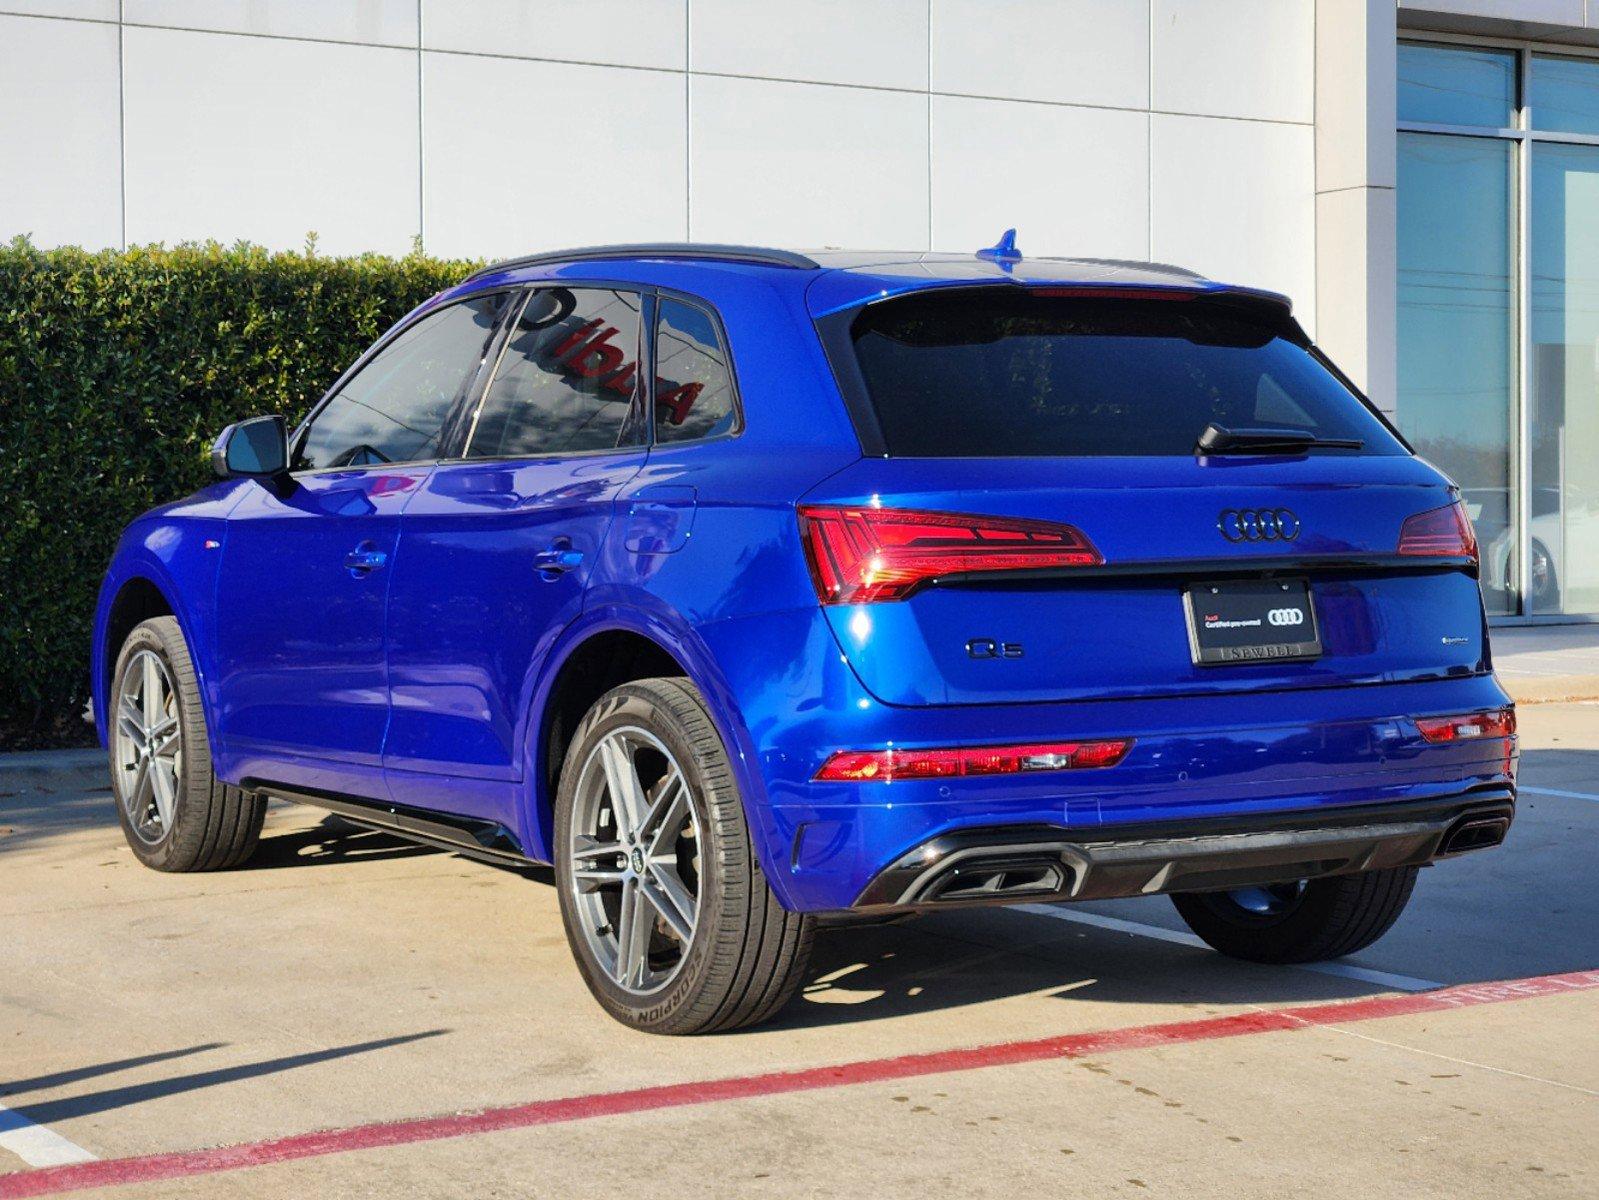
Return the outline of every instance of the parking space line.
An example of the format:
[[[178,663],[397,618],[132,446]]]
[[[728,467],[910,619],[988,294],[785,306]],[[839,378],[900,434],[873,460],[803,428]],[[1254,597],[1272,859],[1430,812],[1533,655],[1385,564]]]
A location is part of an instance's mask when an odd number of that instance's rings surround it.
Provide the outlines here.
[[[1523,785],[1518,787],[1518,792],[1534,795],[1586,800],[1593,802],[1599,802],[1599,795],[1588,793],[1573,791],[1532,787]]]
[[[1201,938],[1192,934],[1064,907],[1038,904],[1015,906],[1019,911],[1165,941],[1215,953]],[[1396,990],[1411,992],[1431,991],[1444,987],[1441,983],[1344,963],[1319,962],[1287,965],[1295,969],[1356,980]]]
[[[466,1113],[348,1127],[226,1147],[66,1165],[0,1175],[0,1200],[57,1194],[90,1188],[190,1177],[343,1153],[687,1106],[789,1094],[1001,1066],[1162,1047],[1255,1034],[1301,1030],[1599,989],[1599,970],[1455,987],[1428,993],[1374,996],[1353,1000],[1271,1010],[1252,1010],[1220,1017],[1073,1034],[788,1071],[675,1084],[549,1100]]]
[[[42,1168],[96,1161],[96,1156],[46,1127],[36,1124],[15,1111],[0,1105],[0,1147],[18,1156],[31,1167]]]

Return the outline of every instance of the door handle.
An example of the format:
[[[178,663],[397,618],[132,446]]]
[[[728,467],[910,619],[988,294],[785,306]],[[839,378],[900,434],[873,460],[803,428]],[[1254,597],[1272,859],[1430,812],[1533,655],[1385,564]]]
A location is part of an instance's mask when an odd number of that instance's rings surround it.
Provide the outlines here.
[[[570,538],[560,537],[553,542],[550,547],[533,555],[533,564],[542,580],[553,582],[566,572],[580,566],[584,558],[583,552],[573,548]]]
[[[355,578],[361,578],[386,565],[388,555],[374,546],[372,542],[363,542],[345,556],[344,563],[346,568]]]

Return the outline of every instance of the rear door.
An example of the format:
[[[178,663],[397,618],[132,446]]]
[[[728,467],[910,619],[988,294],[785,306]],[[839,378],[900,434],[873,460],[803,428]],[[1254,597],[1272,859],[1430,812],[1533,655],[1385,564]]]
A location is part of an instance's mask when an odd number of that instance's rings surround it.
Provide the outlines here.
[[[805,499],[809,548],[823,575],[888,581],[889,589],[839,594],[827,613],[844,652],[869,690],[888,704],[921,705],[1081,700],[1337,686],[1470,673],[1486,669],[1474,560],[1447,481],[1416,458],[1308,348],[1284,312],[1264,302],[1177,292],[1078,295],[1008,286],[926,292],[869,306],[850,317],[848,350],[858,371],[855,411],[874,454],[828,480]],[[1301,440],[1291,447],[1197,454],[1198,438],[1212,425],[1235,432],[1272,430]]]
[[[461,457],[438,466],[406,507],[392,581],[388,627],[393,713],[384,757],[392,795],[399,802],[440,808],[438,776],[484,783],[452,787],[451,810],[514,826],[509,789],[491,785],[520,779],[534,680],[552,642],[581,609],[584,589],[610,522],[617,493],[639,472],[646,455],[640,363],[643,295],[623,288],[541,287],[524,294],[479,406],[469,415]]]
[[[452,304],[419,319],[395,335],[329,397],[297,437],[289,480],[254,483],[229,518],[218,578],[219,730],[232,749],[248,757],[247,773],[284,783],[380,795],[380,760],[389,711],[384,645],[385,610],[402,512],[426,480],[464,388],[478,366],[505,296],[492,294]]]

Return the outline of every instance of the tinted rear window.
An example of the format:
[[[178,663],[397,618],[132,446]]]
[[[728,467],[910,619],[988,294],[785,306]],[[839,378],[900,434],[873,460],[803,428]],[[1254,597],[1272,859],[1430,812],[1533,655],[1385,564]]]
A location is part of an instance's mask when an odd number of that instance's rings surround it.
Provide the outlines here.
[[[1375,416],[1308,351],[1270,324],[1268,318],[1230,303],[1202,300],[1083,299],[988,289],[927,292],[870,305],[861,311],[850,328],[855,353],[891,457],[1190,455],[1207,425],[1301,430],[1320,438],[1359,439],[1365,454],[1403,454],[1404,449]],[[1311,453],[1353,453],[1321,448]]]

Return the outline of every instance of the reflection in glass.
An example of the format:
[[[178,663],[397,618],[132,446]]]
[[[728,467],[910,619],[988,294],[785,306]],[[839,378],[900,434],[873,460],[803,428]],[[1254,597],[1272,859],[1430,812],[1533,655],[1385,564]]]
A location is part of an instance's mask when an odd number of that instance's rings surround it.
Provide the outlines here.
[[[348,467],[429,460],[438,454],[446,420],[480,359],[505,298],[504,293],[489,293],[445,307],[421,319],[394,338],[324,405],[301,438],[292,466],[296,470]]]
[[[1532,312],[1532,377],[1531,418],[1532,498],[1529,610],[1536,612],[1590,612],[1599,610],[1599,360],[1599,147],[1540,144],[1533,151],[1531,232]]]
[[[1500,140],[1401,133],[1398,158],[1398,423],[1419,451],[1461,486],[1482,546],[1484,596],[1491,612],[1514,611],[1516,509],[1511,488],[1515,383],[1513,146]]]
[[[1567,58],[1537,55],[1533,60],[1528,92],[1531,128],[1539,130],[1599,135],[1599,60]]]
[[[686,441],[719,436],[735,429],[732,383],[726,355],[710,316],[697,307],[669,298],[662,298],[657,312],[655,434],[659,443]]]
[[[472,431],[466,458],[513,458],[614,449],[634,441],[628,422],[637,396],[641,298],[637,293],[595,288],[548,287],[534,291],[518,317]]]
[[[1404,122],[1507,128],[1513,124],[1515,104],[1515,53],[1470,47],[1400,44],[1398,48],[1398,118]]]

